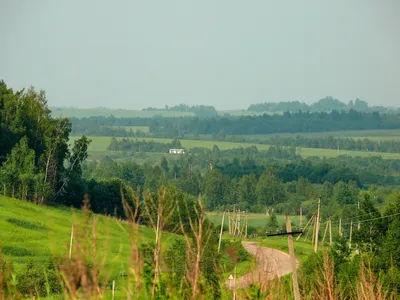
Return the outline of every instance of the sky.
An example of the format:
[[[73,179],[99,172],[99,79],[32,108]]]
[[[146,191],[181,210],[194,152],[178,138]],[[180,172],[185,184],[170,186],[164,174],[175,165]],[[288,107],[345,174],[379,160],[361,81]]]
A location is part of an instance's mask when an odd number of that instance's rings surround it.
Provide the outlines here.
[[[198,1],[178,0],[127,0],[111,1],[107,0],[67,1],[41,0],[34,1],[12,0],[0,0],[0,78],[15,90],[31,86],[46,91],[49,105],[86,108],[101,107],[132,109],[169,106],[183,103],[191,105],[214,105],[218,110],[245,109],[252,103],[289,101],[315,102],[327,95],[346,102],[358,98],[368,101],[372,105],[400,106],[400,0],[275,1],[263,0],[204,0]]]

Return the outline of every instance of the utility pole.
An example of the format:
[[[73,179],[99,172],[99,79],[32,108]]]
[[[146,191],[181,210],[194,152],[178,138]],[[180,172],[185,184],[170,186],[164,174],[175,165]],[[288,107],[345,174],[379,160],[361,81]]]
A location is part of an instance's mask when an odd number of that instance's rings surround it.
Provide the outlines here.
[[[297,275],[297,269],[296,260],[294,252],[293,239],[292,234],[288,234],[288,244],[292,270],[292,279],[294,295],[295,300],[300,300],[300,295],[298,282]],[[287,232],[292,232],[290,220],[288,216],[286,216],[286,228]]]
[[[231,234],[232,233],[231,230],[231,217],[229,209],[228,212],[228,233]]]
[[[71,232],[70,243],[69,254],[69,258],[71,261],[72,253],[73,237],[74,233],[74,227],[72,224]]]
[[[239,208],[238,213],[238,236],[242,235],[241,234],[241,229],[240,225],[241,223],[240,214],[241,212]]]
[[[339,218],[339,236],[342,237],[342,229],[341,222],[341,218]]]
[[[248,216],[246,211],[246,223],[245,234],[245,238],[249,237],[248,236]]]
[[[323,246],[324,244],[325,239],[329,224],[329,221],[327,221],[323,236],[322,243]]]
[[[319,231],[320,215],[320,202],[321,198],[319,196],[318,201],[318,209],[317,213],[316,228],[315,241],[314,248],[314,252],[316,253],[318,249],[318,241]]]
[[[350,228],[350,241],[349,248],[351,248],[352,236],[352,228],[353,222],[351,219]]]
[[[224,224],[224,220],[225,212],[223,212],[221,227],[220,232],[219,240],[218,249],[218,254],[220,251],[221,244],[222,238],[223,228]]]

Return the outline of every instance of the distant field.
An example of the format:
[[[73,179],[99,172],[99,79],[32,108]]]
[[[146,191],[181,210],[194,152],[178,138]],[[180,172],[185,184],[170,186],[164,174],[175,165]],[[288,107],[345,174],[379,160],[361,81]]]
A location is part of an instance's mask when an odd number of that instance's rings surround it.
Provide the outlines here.
[[[247,213],[248,221],[248,226],[252,226],[257,228],[266,226],[269,219],[265,214],[259,213],[249,213],[248,215]],[[217,225],[220,225],[222,221],[222,213],[208,212],[207,216],[209,220]],[[299,216],[291,216],[290,219],[293,224],[298,225],[299,225]],[[285,216],[277,215],[277,219],[279,224],[285,224]],[[225,225],[229,224],[228,223],[227,218],[225,218]],[[306,220],[304,216],[303,218],[303,222]],[[243,219],[242,217],[242,221],[243,223]]]
[[[362,130],[340,131],[324,132],[302,133],[279,133],[260,135],[243,135],[243,137],[247,138],[268,139],[272,137],[279,136],[304,136],[325,137],[329,136],[336,137],[340,138],[340,137],[344,138],[348,137],[349,138],[367,138],[373,140],[400,140],[400,129],[395,129],[391,130]]]
[[[388,153],[374,152],[337,150],[331,149],[307,148],[301,148],[297,148],[298,154],[304,157],[316,156],[319,157],[335,157],[339,155],[344,155],[365,157],[374,156],[380,156],[387,159],[400,159],[400,154],[396,153]],[[196,147],[202,147],[211,149],[215,144],[222,150],[242,147],[244,148],[252,146],[256,146],[260,150],[266,150],[271,146],[262,144],[239,143],[216,141],[190,140],[181,140],[182,146],[187,149],[190,149]],[[106,155],[108,153],[112,153],[116,151],[108,151],[107,148],[112,137],[89,137],[92,141],[89,147],[89,155],[99,157]],[[164,143],[171,142],[171,139],[147,138],[138,138],[141,140],[154,141]],[[71,137],[71,142],[77,138],[79,137]]]
[[[112,115],[117,118],[122,117],[152,117],[158,115],[158,116],[171,117],[194,116],[194,113],[190,112],[185,112],[163,111],[146,111],[136,110],[114,109],[105,109],[101,108],[89,109],[67,108],[52,108],[52,116],[57,117],[63,116],[64,117],[76,117],[78,118],[96,116],[105,116],[107,117]]]

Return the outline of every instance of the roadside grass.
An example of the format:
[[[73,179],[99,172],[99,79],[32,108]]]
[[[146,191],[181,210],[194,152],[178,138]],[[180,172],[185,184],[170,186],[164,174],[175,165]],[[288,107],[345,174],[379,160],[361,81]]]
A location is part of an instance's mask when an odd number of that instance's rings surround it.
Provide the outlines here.
[[[66,257],[68,255],[72,224],[77,225],[83,223],[83,211],[74,209],[40,206],[27,202],[0,196],[0,247],[5,258],[13,263],[16,271],[29,262],[36,264],[47,264],[52,262],[54,258]],[[109,218],[101,215],[91,214],[91,218],[96,219],[97,254],[100,259],[107,257],[105,271],[113,274],[127,269],[131,250],[128,224],[113,218]],[[155,238],[155,232],[150,228],[139,226],[139,243],[152,242]],[[163,244],[166,248],[177,237],[169,233],[163,233]]]
[[[380,156],[385,159],[400,159],[400,153],[386,153],[376,152],[337,150],[331,149],[309,148],[304,148],[298,147],[297,150],[298,154],[304,157],[335,157],[341,155],[346,155],[354,157],[361,157]],[[215,144],[217,146],[222,150],[237,148],[243,148],[255,146],[261,151],[267,150],[271,145],[247,143],[239,143],[219,141],[191,140],[179,140],[185,149],[191,149],[197,147],[212,149]],[[91,159],[94,159],[91,157],[101,157],[113,153],[122,153],[119,151],[111,151],[107,150],[111,140],[111,137],[97,137],[91,136],[89,137],[92,141],[88,150]],[[172,141],[172,139],[153,138],[138,138],[139,140],[152,141],[163,143],[168,143]],[[80,137],[75,136],[70,138],[71,143]],[[164,154],[160,154],[160,158]]]

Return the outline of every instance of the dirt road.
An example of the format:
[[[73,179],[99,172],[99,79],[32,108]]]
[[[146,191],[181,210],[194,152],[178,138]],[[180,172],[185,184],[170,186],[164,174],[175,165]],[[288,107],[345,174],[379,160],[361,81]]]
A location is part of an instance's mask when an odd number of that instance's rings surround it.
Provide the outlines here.
[[[255,257],[258,263],[258,267],[250,273],[247,274],[236,279],[237,288],[245,288],[249,286],[253,283],[266,282],[271,279],[285,275],[291,273],[291,269],[290,256],[284,252],[270,248],[265,247],[261,247],[258,243],[254,242],[241,242],[245,249]],[[226,282],[228,288],[233,289],[235,288],[235,280],[233,279]]]

